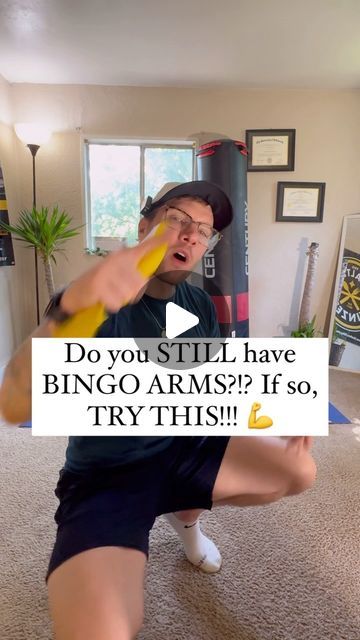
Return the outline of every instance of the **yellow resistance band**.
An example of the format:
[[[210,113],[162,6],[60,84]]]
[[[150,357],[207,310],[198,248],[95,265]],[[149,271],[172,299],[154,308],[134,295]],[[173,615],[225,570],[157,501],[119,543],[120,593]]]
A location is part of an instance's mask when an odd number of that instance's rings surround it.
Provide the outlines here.
[[[80,337],[92,337],[96,334],[98,327],[107,319],[107,314],[104,306],[101,302],[89,308],[80,311],[66,321],[56,327],[53,333],[53,337],[69,338]],[[158,247],[152,250],[139,261],[137,268],[141,275],[146,278],[150,278],[154,274],[164,257],[168,247],[165,242]],[[162,222],[156,228],[154,235],[157,236],[163,234],[166,228],[166,223]]]

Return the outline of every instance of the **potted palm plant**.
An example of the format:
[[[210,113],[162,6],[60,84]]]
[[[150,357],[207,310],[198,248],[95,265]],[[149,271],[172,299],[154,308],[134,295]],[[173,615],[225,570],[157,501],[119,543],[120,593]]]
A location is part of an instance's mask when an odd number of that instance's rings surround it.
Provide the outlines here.
[[[316,316],[314,316],[311,321],[305,322],[305,324],[299,325],[299,329],[291,331],[291,337],[312,338],[318,336],[322,336],[322,332],[316,329],[315,324]]]
[[[70,228],[72,218],[64,211],[60,212],[59,207],[55,206],[51,211],[48,207],[42,207],[38,210],[35,206],[32,210],[23,210],[20,214],[17,225],[10,225],[0,221],[0,225],[7,231],[11,233],[14,239],[25,242],[27,247],[34,248],[36,252],[41,258],[44,266],[45,276],[49,298],[54,294],[54,281],[52,267],[52,263],[56,264],[56,259],[55,254],[58,252],[64,253],[63,244],[70,238],[78,235],[80,229],[83,225],[76,227]],[[38,290],[38,278],[36,284]]]
[[[307,252],[309,259],[307,272],[299,316],[299,324],[297,329],[291,332],[291,337],[312,338],[323,334],[321,331],[316,330],[315,324],[316,316],[314,316],[310,321],[310,315],[311,299],[314,286],[317,261],[319,253],[318,250],[319,244],[315,242],[312,242]]]

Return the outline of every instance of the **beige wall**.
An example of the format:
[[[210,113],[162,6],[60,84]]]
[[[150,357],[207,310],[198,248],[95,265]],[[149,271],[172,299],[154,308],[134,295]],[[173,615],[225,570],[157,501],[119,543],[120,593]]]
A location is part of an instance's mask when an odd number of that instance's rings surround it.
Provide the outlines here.
[[[12,121],[12,115],[11,92],[11,88],[9,83],[0,75],[0,121],[5,124],[11,125]]]
[[[249,221],[250,319],[252,336],[287,335],[296,324],[306,267],[305,251],[311,241],[320,242],[320,253],[312,311],[317,314],[319,328],[323,326],[329,302],[343,215],[360,211],[360,182],[358,176],[360,164],[360,91],[262,90],[228,90],[15,85],[11,88],[14,121],[43,119],[52,122],[57,132],[49,144],[40,149],[37,158],[38,204],[58,203],[72,215],[76,224],[84,222],[82,200],[81,163],[81,137],[92,135],[135,138],[184,139],[196,137],[201,143],[219,136],[244,139],[246,129],[265,128],[296,128],[296,166],[294,172],[279,172],[249,173],[248,179]],[[275,223],[276,185],[279,180],[326,182],[324,222],[320,224]],[[70,262],[61,259],[55,275],[58,286],[74,277],[97,259],[84,256],[85,234],[68,243],[67,254]],[[31,167],[28,150],[17,142],[18,158],[17,170],[21,180],[20,206],[28,206],[31,201]],[[31,268],[24,287],[32,286]],[[42,305],[46,302],[45,288],[42,297]]]

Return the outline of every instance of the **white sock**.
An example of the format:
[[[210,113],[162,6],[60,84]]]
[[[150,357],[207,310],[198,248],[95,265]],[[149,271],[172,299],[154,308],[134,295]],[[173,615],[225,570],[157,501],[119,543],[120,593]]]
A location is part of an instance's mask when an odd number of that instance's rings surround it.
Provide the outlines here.
[[[185,554],[190,562],[206,573],[214,573],[220,570],[222,559],[220,553],[215,544],[201,532],[199,519],[192,523],[183,522],[172,513],[169,513],[164,516],[180,537],[184,545]]]

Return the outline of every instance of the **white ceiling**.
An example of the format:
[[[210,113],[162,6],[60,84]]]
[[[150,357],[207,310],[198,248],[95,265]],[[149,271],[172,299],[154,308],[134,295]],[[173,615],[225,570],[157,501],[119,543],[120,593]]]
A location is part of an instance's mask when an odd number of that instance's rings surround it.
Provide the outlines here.
[[[212,87],[279,87],[360,88],[360,0],[0,0],[0,73],[11,83],[90,84],[117,85]]]

